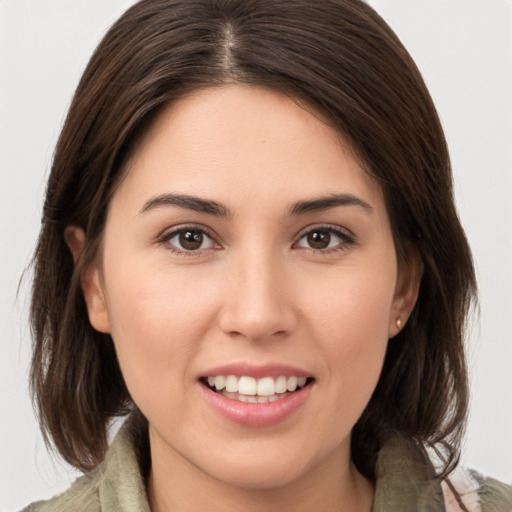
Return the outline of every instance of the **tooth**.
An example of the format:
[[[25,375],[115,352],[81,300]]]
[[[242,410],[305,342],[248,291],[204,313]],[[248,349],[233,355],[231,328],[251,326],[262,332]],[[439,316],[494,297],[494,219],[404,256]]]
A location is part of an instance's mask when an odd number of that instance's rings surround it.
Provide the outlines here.
[[[276,379],[275,384],[275,393],[285,393],[287,390],[287,381],[286,377],[282,376],[281,376]]]
[[[264,378],[258,379],[257,384],[257,395],[265,397],[275,394],[275,388],[274,379],[271,377],[266,377]]]
[[[214,384],[217,391],[221,391],[225,386],[225,380],[224,376],[215,376],[214,380]]]
[[[297,377],[293,376],[287,379],[287,390],[291,392],[295,391],[297,387]]]
[[[269,401],[269,396],[258,396],[257,398],[257,402],[260,403],[268,403]]]
[[[241,394],[238,393],[236,399],[239,401],[244,402],[248,402],[248,396]]]
[[[238,387],[238,392],[242,394],[249,395],[257,395],[257,384],[256,379],[247,376],[243,376],[239,378]]]
[[[221,391],[225,389],[225,393],[236,394],[243,397],[239,401],[255,403],[265,403],[270,401],[274,401],[280,398],[276,394],[284,394],[288,392],[293,392],[300,388],[304,387],[307,381],[307,377],[300,377],[292,376],[287,378],[284,376],[280,376],[276,379],[269,377],[258,379],[248,376],[243,376],[239,378],[234,375],[223,376],[222,375],[206,377],[210,387],[214,387],[217,391]],[[260,401],[257,397],[253,400],[249,398],[256,396],[261,397],[272,397],[268,401],[267,399]],[[244,399],[248,396],[249,400]]]
[[[247,402],[250,403],[257,403],[257,397],[255,396],[247,396]]]
[[[227,391],[230,392],[238,392],[238,379],[235,375],[230,375],[226,377],[225,382],[225,386]]]

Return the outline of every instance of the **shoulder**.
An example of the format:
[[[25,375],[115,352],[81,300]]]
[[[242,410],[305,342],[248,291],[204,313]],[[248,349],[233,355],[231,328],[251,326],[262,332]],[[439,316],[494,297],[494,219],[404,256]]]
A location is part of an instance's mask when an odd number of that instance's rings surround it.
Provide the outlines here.
[[[85,475],[77,479],[66,492],[49,500],[36,502],[25,508],[22,512],[43,512],[72,511],[95,512],[101,510],[99,501],[98,484],[97,472]]]
[[[138,455],[138,444],[140,433],[135,430],[133,421],[129,419],[121,428],[108,450],[103,462],[90,472],[76,480],[66,492],[47,501],[34,502],[21,512],[109,512],[113,511],[124,512],[149,512],[149,505],[147,501],[144,481],[139,464]]]
[[[457,512],[466,510],[469,512],[512,512],[512,487],[493,478],[485,477],[476,471],[467,469],[459,468],[441,483],[446,509],[447,512]]]
[[[458,468],[442,481],[437,478],[435,467],[427,452],[419,443],[400,435],[391,436],[379,452],[376,468],[376,490],[374,512],[386,512],[390,510],[442,511],[451,512],[512,512],[512,487],[494,479],[485,477],[475,471]]]

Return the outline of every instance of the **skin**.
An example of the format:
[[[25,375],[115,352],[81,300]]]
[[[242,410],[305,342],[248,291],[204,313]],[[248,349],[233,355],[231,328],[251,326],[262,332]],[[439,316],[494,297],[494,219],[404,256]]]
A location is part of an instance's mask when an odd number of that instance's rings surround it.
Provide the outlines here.
[[[126,175],[110,202],[100,255],[81,280],[91,322],[98,331],[111,333],[130,395],[149,421],[152,467],[147,488],[152,510],[207,510],[213,501],[216,510],[371,510],[374,488],[357,471],[350,461],[350,432],[369,400],[379,378],[388,341],[398,332],[397,319],[404,325],[415,303],[421,267],[414,257],[407,266],[398,266],[389,220],[380,188],[363,170],[338,133],[315,114],[281,93],[255,86],[229,85],[198,91],[168,107],[151,127],[126,168]],[[315,379],[309,398],[289,419],[271,427],[251,427],[234,424],[214,411],[198,392],[198,376],[214,366],[241,361],[257,364],[282,363],[306,370]],[[171,205],[148,205],[148,201],[164,194],[185,194],[220,203],[231,213],[225,217]],[[293,204],[335,194],[349,194],[370,206],[341,205],[300,214],[289,213]],[[174,229],[185,227],[206,231],[200,249],[185,251]],[[84,233],[73,225],[66,230],[67,241],[76,259],[83,249]],[[311,232],[330,240],[326,248],[311,247]]]

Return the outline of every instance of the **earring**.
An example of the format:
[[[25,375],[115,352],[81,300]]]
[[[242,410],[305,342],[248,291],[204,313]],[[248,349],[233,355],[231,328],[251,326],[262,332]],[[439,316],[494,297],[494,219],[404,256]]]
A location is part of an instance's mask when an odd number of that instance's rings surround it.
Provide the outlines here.
[[[396,321],[397,328],[400,329],[402,325],[402,322],[400,318],[399,317]]]

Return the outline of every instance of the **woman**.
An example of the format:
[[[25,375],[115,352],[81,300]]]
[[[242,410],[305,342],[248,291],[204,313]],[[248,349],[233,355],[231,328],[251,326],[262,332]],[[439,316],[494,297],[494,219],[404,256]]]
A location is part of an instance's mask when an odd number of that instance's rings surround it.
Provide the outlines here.
[[[508,510],[511,500],[509,487],[471,475],[463,486],[448,477],[457,463],[467,404],[467,385],[462,338],[465,319],[475,288],[471,256],[453,204],[450,166],[440,123],[418,71],[393,33],[371,9],[361,2],[267,2],[261,1],[144,1],[134,6],[113,26],[93,56],[77,90],[55,154],[36,257],[32,318],[35,339],[31,382],[44,431],[67,462],[89,473],[60,498],[31,507],[35,510],[203,510],[215,499],[216,509],[391,510],[469,510],[475,500],[491,510]],[[107,452],[106,430],[111,418],[129,412],[130,417]],[[437,458],[426,452],[435,446]]]

